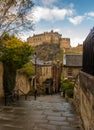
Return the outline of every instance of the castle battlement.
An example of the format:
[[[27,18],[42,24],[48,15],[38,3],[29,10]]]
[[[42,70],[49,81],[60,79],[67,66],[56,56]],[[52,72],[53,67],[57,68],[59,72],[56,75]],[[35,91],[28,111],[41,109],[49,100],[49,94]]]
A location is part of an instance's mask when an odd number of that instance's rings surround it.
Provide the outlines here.
[[[45,33],[35,35],[35,34],[31,37],[28,38],[27,41],[30,45],[34,46],[34,47],[42,44],[45,43],[59,44],[61,49],[66,48],[70,49],[68,48],[72,47],[70,45],[70,38],[62,38],[62,35],[57,32],[55,32],[52,30],[49,32],[43,32]]]

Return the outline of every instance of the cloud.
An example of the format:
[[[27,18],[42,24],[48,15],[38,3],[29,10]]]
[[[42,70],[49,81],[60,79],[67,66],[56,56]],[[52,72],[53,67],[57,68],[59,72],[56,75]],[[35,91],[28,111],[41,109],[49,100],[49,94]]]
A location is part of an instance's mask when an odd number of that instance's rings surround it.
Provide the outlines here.
[[[68,18],[68,19],[72,24],[77,25],[81,23],[84,19],[84,16],[76,16],[72,18]]]
[[[61,29],[59,28],[54,28],[53,31],[56,32],[61,33]]]
[[[88,19],[90,20],[90,18],[94,17],[94,12],[89,12],[87,13],[86,13],[82,16],[76,16],[72,18],[68,18],[69,22],[70,22],[75,25],[76,25],[80,24],[83,20]]]
[[[79,44],[83,44],[83,38],[74,37],[76,38],[72,37],[71,38],[71,46],[74,47],[75,47]]]
[[[94,12],[89,12],[84,14],[86,15],[84,16],[87,16],[94,17]]]
[[[54,21],[64,20],[66,16],[72,16],[74,11],[73,9],[61,9],[57,7],[55,7],[51,8],[51,9],[46,7],[36,6],[33,11],[33,15],[35,22],[39,22],[40,20],[44,20],[48,21],[52,20],[52,21],[56,20]]]
[[[45,6],[50,6],[59,1],[57,0],[41,0],[42,4]]]

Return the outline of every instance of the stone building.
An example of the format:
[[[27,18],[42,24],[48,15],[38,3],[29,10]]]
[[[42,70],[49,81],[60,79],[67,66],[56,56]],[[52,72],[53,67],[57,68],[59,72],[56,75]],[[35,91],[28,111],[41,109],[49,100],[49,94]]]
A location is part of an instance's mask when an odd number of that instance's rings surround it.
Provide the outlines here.
[[[52,77],[52,62],[48,61],[44,62],[40,60],[36,59],[36,63],[34,59],[33,58],[32,62],[33,66],[34,64],[36,68],[36,84],[38,91],[41,91],[42,89],[43,93],[48,93],[49,95],[51,88],[49,88],[54,86],[50,86],[50,84]]]
[[[40,89],[44,90],[44,93],[49,94],[55,93],[59,92],[60,86],[60,80],[61,68],[61,64],[59,62],[53,63],[52,61],[48,61],[44,62],[37,59],[36,62],[36,66],[35,66],[36,68],[36,78],[37,86],[39,89],[40,91]],[[32,63],[35,65],[35,61],[33,60],[32,59]]]
[[[70,49],[68,48],[72,47],[70,45],[70,38],[62,38],[62,35],[57,32],[53,32],[53,30],[49,31],[51,32],[45,32],[41,34],[33,35],[33,36],[28,38],[27,41],[30,45],[35,46],[33,47],[40,45],[44,43],[48,43],[59,44],[61,49],[66,48]]]
[[[63,70],[62,71],[64,79],[67,78],[68,79],[72,79],[72,80],[76,78],[77,74],[78,74],[82,67],[82,55],[69,54],[65,54],[63,58]]]
[[[52,77],[52,64],[45,62],[42,64],[37,64],[37,76],[40,84],[41,86],[43,82],[47,79],[53,78]]]
[[[53,82],[53,91],[56,93],[60,91],[60,82],[62,69],[62,65],[58,60],[55,64],[54,62],[52,68]]]
[[[67,50],[71,48],[70,43],[70,38],[61,38],[60,41],[60,48],[62,49],[66,49]]]
[[[68,49],[66,48],[64,48],[66,53],[73,53],[78,54],[82,54],[83,50],[83,45],[82,44],[78,44],[76,47],[72,47]]]

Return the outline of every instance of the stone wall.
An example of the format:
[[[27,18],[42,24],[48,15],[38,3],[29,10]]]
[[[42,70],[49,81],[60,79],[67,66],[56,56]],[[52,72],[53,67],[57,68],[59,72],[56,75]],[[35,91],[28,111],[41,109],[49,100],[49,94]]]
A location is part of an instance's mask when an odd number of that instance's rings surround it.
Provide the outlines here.
[[[26,95],[30,90],[31,88],[30,82],[26,76],[22,74],[18,73],[17,72],[16,80],[16,84],[15,89],[20,89],[22,92],[20,92],[20,96],[21,95],[23,91]]]
[[[1,98],[4,94],[3,87],[3,65],[0,61],[0,96]]]
[[[32,81],[30,82],[26,76],[21,74],[17,73],[16,80],[16,84],[15,88],[17,89],[17,88],[24,92],[24,93],[28,93],[30,90],[32,85]],[[4,96],[3,83],[3,65],[0,61],[0,98]],[[21,92],[21,94],[22,94],[22,93]]]
[[[83,50],[83,45],[79,44],[77,45],[79,46],[73,47],[68,48],[70,49],[65,48],[66,55],[68,53],[81,54],[82,54]]]
[[[74,103],[76,107],[77,111],[79,111],[81,115],[81,117],[83,121],[83,123],[85,130],[94,130],[94,76],[89,75],[83,72],[80,72],[79,76],[76,82],[74,89]]]
[[[71,67],[63,66],[62,71],[63,69],[63,75],[64,79],[68,78],[68,79],[72,78],[70,79],[75,79],[81,69],[81,67]],[[70,74],[69,72],[70,70]]]

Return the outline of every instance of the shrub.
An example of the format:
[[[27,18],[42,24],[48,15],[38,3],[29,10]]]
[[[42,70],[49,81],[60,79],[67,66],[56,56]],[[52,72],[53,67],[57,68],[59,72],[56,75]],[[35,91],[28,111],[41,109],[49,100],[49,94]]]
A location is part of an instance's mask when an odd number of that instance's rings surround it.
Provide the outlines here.
[[[64,80],[62,84],[62,90],[64,94],[65,97],[65,93],[68,97],[72,98],[73,96],[73,94],[74,82],[70,82],[69,80]]]

